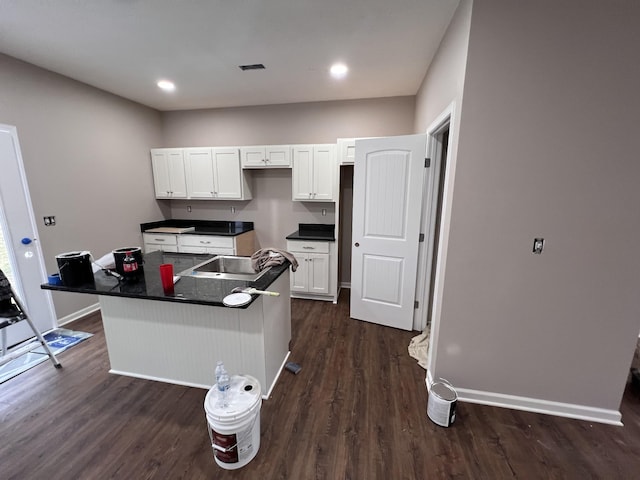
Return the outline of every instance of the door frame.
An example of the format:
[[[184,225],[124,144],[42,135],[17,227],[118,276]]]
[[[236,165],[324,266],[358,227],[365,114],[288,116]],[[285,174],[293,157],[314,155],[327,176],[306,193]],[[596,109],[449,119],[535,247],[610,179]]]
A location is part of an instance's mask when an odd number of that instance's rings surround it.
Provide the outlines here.
[[[432,304],[428,305],[429,299],[429,285],[421,291],[421,303],[430,310],[431,318],[427,364],[427,381],[430,373],[434,371],[437,355],[437,349],[441,317],[443,293],[451,218],[452,201],[457,157],[457,144],[459,133],[456,114],[456,102],[452,101],[427,128],[427,146],[429,154],[438,161],[438,135],[442,133],[445,128],[449,127],[449,135],[447,153],[445,160],[446,169],[443,183],[442,202],[440,213],[440,224],[437,257],[433,257],[433,247],[435,238],[435,222],[432,222],[428,245],[424,248],[430,248],[431,253],[424,263],[424,271],[426,276],[430,277],[432,269],[435,271]],[[423,330],[426,326],[427,315],[425,309],[419,319]],[[424,281],[429,282],[430,278],[424,277]]]
[[[5,242],[14,276],[12,286],[17,295],[25,306],[37,328],[43,333],[54,329],[58,326],[57,319],[51,293],[40,289],[39,284],[29,285],[29,289],[38,289],[38,302],[44,302],[43,309],[36,319],[31,313],[31,301],[33,301],[33,292],[28,294],[24,278],[25,272],[21,270],[18,260],[18,256],[22,252],[15,250],[20,238],[26,232],[16,232],[9,223],[7,211],[11,206],[6,204],[6,200],[0,207],[0,218],[5,236]],[[33,255],[28,261],[37,263],[36,270],[41,282],[46,281],[47,275],[31,198],[16,126],[0,124],[0,129],[11,137],[14,147],[18,181],[22,197],[19,201],[24,203],[28,220],[28,224],[33,236],[33,240],[30,245]],[[25,322],[18,322],[17,324],[7,327],[8,339],[8,347],[18,344],[35,336],[31,330]]]
[[[445,130],[449,129],[447,156],[445,160],[445,167],[450,163],[453,114],[456,102],[452,102],[434,121],[427,129],[427,148],[425,153],[426,157],[431,159],[431,168],[425,169],[423,205],[421,220],[421,231],[425,236],[425,241],[420,243],[418,261],[418,274],[415,297],[419,304],[414,312],[413,329],[421,332],[427,327],[428,313],[433,306],[429,304],[432,278],[437,285],[437,279],[432,274],[433,269],[438,267],[438,259],[434,258],[436,223],[438,213],[444,218],[445,200],[444,194],[439,212],[437,202],[441,187],[446,191],[447,179],[445,178],[444,185],[440,185],[440,174],[443,167],[442,162],[442,144],[439,137]],[[433,304],[436,302],[434,290]],[[445,170],[445,176],[449,173]]]

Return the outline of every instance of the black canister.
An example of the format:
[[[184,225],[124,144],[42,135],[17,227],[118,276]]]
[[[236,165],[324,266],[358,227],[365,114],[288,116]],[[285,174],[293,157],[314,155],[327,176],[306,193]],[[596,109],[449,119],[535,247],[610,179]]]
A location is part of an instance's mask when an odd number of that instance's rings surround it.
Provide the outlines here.
[[[68,252],[56,256],[57,263],[61,281],[64,286],[71,287],[76,287],[94,283],[94,278],[91,263],[90,252]]]
[[[126,247],[113,250],[116,272],[118,273],[127,279],[137,279],[140,274],[141,276],[143,269],[143,259],[141,247]]]

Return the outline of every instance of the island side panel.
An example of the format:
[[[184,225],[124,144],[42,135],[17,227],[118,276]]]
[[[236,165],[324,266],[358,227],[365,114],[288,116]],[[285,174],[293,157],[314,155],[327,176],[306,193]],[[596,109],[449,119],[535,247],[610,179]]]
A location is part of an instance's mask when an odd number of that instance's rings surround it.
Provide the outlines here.
[[[265,373],[265,359],[263,343],[263,324],[260,298],[246,309],[231,308],[106,296],[99,296],[112,373],[120,374],[196,387],[209,388],[215,383],[214,371],[217,360],[223,360],[228,371],[233,374],[248,374],[254,376],[265,389],[268,384]]]
[[[263,393],[269,396],[289,355],[289,345],[291,338],[291,310],[289,269],[280,275],[276,281],[269,286],[269,291],[280,292],[280,297],[265,297],[263,301],[265,366],[267,382],[270,391]]]

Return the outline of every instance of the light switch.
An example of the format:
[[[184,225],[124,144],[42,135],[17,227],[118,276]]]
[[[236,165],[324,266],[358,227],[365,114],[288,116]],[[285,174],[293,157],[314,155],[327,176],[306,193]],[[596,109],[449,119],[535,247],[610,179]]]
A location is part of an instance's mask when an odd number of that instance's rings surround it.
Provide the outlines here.
[[[541,254],[543,250],[544,246],[544,238],[534,238],[533,249],[534,250],[532,250],[534,254]]]

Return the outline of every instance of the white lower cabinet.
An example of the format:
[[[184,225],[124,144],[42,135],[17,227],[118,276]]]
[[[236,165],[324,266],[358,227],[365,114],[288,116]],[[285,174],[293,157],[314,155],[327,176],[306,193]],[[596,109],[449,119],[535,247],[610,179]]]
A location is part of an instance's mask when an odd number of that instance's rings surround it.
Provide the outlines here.
[[[255,250],[255,231],[249,231],[238,235],[232,236],[209,235],[201,234],[196,235],[188,234],[143,233],[144,249],[145,253],[150,253],[154,251],[185,253],[228,255],[249,256],[253,254]]]
[[[150,253],[154,251],[173,252],[178,252],[177,235],[173,234],[151,233],[143,233],[144,251],[146,253]]]
[[[326,300],[332,300],[332,296],[335,294],[331,277],[332,251],[331,244],[336,242],[287,240],[287,249],[295,256],[298,263],[298,267],[296,271],[291,273],[291,288],[292,296],[299,296],[298,294],[310,294],[312,299],[314,295],[323,296],[327,296]],[[303,297],[307,295],[300,295]]]
[[[292,281],[291,290],[295,291],[320,294],[328,294],[329,290],[329,254],[319,254],[297,253],[296,257],[299,263],[299,268],[292,274]]]
[[[236,255],[234,237],[225,237],[206,235],[183,235],[178,238],[178,251],[181,253],[204,253],[222,255]]]

